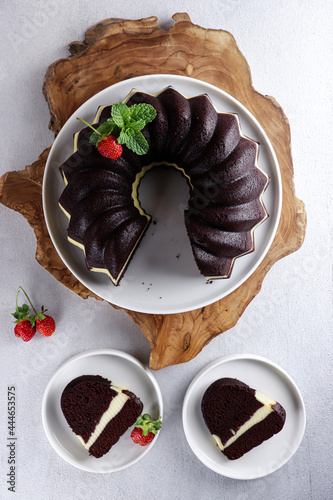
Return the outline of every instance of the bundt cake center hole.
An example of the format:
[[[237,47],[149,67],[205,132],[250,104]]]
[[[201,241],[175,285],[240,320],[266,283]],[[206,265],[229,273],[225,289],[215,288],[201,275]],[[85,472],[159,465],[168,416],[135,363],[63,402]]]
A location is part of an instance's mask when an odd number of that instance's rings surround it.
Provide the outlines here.
[[[141,181],[138,188],[138,198],[141,207],[147,214],[151,215],[154,222],[158,223],[162,222],[169,223],[178,219],[183,220],[184,211],[188,206],[191,195],[191,191],[189,183],[182,171],[171,165],[158,165],[147,171]]]

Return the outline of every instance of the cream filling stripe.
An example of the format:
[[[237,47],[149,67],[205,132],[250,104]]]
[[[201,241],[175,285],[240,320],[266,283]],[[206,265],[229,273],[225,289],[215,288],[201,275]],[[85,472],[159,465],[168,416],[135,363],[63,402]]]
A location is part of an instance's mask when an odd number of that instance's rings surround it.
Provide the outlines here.
[[[108,408],[104,413],[101,418],[94,431],[87,442],[85,442],[80,435],[76,435],[81,442],[84,447],[89,450],[89,449],[95,442],[101,434],[109,422],[121,411],[129,397],[129,396],[122,392],[122,388],[115,386],[111,384],[111,388],[119,393],[112,400]]]
[[[223,451],[228,447],[233,444],[236,440],[251,428],[256,425],[262,421],[273,411],[272,406],[276,405],[276,401],[272,400],[264,395],[257,391],[256,390],[255,396],[257,400],[263,403],[263,406],[258,409],[247,422],[244,423],[236,432],[231,429],[231,431],[234,435],[223,445],[220,438],[216,435],[213,434],[213,436],[216,441],[219,448]]]

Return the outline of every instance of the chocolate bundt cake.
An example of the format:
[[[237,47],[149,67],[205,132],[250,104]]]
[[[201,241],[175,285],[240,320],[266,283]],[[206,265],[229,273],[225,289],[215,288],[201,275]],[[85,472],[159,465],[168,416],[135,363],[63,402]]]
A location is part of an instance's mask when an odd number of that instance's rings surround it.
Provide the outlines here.
[[[61,397],[61,408],[67,422],[82,444],[92,456],[99,458],[109,451],[130,426],[135,424],[143,409],[143,405],[138,397],[130,391],[122,389],[99,375],[85,375],[72,380],[65,388]]]
[[[84,249],[87,267],[91,270],[107,273],[114,284],[118,285],[138,245],[150,222],[151,216],[145,213],[138,198],[138,187],[144,174],[156,165],[170,165],[180,170],[189,184],[191,196],[184,214],[187,233],[198,269],[207,280],[229,277],[236,258],[254,250],[253,230],[268,217],[262,200],[262,196],[269,182],[268,176],[260,170],[257,163],[259,144],[242,135],[237,114],[217,112],[207,94],[186,98],[170,86],[154,96],[134,89],[124,101],[128,106],[145,102],[156,109],[156,118],[144,127],[142,132],[149,145],[148,153],[139,156],[124,146],[122,156],[115,160],[105,158],[88,142],[92,132],[88,126],[75,135],[74,153],[59,167],[66,185],[58,203],[69,219],[68,240]],[[93,124],[97,127],[109,118],[112,106],[101,106],[98,111]]]
[[[204,393],[201,406],[203,418],[209,430],[223,454],[230,460],[238,459],[255,447],[282,430],[285,422],[286,414],[284,409],[281,405],[236,379],[228,378],[221,378],[212,383]]]

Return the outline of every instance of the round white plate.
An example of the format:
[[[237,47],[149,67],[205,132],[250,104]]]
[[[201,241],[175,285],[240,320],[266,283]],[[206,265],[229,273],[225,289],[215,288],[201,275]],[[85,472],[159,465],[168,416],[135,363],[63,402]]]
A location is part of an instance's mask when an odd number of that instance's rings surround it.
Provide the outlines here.
[[[305,431],[306,419],[305,409],[301,394],[294,382],[284,370],[274,363],[262,357],[244,354],[225,357],[210,364],[199,373],[192,381],[186,393],[183,406],[183,424],[186,437],[191,449],[203,464],[221,475],[237,479],[253,479],[265,476],[275,471],[287,463],[297,450],[302,440]],[[236,378],[269,397],[279,402],[286,409],[286,419],[284,427],[279,433],[236,460],[228,460],[219,449],[205,424],[201,411],[201,402],[204,393],[211,383],[218,379],[225,377]]]
[[[188,311],[210,304],[229,294],[244,282],[260,264],[270,247],[276,232],[280,216],[282,200],[282,187],[279,167],[274,151],[266,134],[260,125],[244,106],[228,94],[209,84],[192,78],[173,75],[149,75],[126,80],[107,88],[91,98],[79,108],[65,124],[55,140],[47,160],[43,183],[43,207],[46,222],[50,236],[57,251],[65,264],[78,280],[98,296],[118,306],[145,313],[167,314]],[[270,217],[254,231],[255,251],[236,260],[230,278],[207,283],[196,267],[187,236],[183,219],[183,213],[189,198],[188,186],[179,172],[177,182],[173,181],[177,173],[173,168],[169,177],[163,177],[159,182],[168,185],[164,195],[150,199],[155,191],[140,187],[140,200],[144,208],[155,204],[153,218],[158,224],[151,224],[143,238],[119,286],[115,287],[106,274],[87,271],[83,251],[67,241],[67,232],[68,220],[58,206],[58,200],[64,188],[64,184],[59,171],[59,167],[73,152],[73,134],[82,128],[76,118],[79,117],[91,123],[99,105],[111,104],[123,100],[133,88],[150,93],[156,93],[169,85],[188,97],[208,93],[218,111],[238,113],[243,134],[260,143],[259,166],[270,176],[271,180],[263,199]],[[147,175],[141,183],[154,186],[154,181]],[[144,200],[148,191],[148,201]]]
[[[130,437],[131,429],[128,429],[110,451],[102,457],[97,459],[89,454],[69,427],[62,412],[60,404],[61,394],[68,383],[75,378],[82,375],[100,375],[108,379],[116,384],[133,392],[140,398],[144,405],[143,412],[148,413],[155,419],[163,416],[163,405],[161,393],[158,384],[149,370],[135,358],[126,353],[110,349],[101,349],[84,352],[75,356],[62,365],[53,376],[47,386],[44,395],[42,405],[42,419],[45,432],[52,446],[61,457],[71,464],[81,469],[92,472],[101,473],[114,472],[129,467],[145,456],[156,442],[159,434],[157,434],[151,443],[145,447],[134,444]]]

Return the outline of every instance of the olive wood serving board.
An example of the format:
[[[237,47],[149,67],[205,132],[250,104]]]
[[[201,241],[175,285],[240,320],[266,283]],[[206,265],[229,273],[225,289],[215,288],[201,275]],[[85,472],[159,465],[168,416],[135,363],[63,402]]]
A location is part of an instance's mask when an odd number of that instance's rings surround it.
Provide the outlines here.
[[[262,263],[244,284],[224,298],[203,308],[184,313],[165,315],[139,313],[126,310],[131,319],[138,324],[151,346],[150,367],[155,370],[193,359],[211,339],[234,326],[250,302],[259,292],[265,275],[276,261],[299,249],[304,239],[306,226],[306,214],[303,202],[295,197],[289,123],[284,113],[274,98],[261,95],[252,86],[250,69],[231,34],[223,30],[206,29],[193,24],[186,12],[173,15],[174,23],[168,30],[161,29],[155,16],[139,20],[106,19],[86,31],[84,42],[75,41],[69,45],[70,56],[55,62],[48,67],[43,86],[43,92],[50,110],[50,128],[56,136],[65,122],[78,107],[99,91],[117,82],[136,76],[160,73],[184,75],[208,82],[229,93],[244,105],[258,120],[268,135],[277,156],[281,172],[283,188],[282,214],[275,239]],[[64,265],[53,246],[46,227],[42,206],[42,187],[43,173],[50,148],[46,148],[33,164],[20,171],[7,172],[0,178],[0,200],[2,204],[21,213],[33,228],[37,239],[36,260],[58,280],[81,297],[96,296],[81,284]]]

